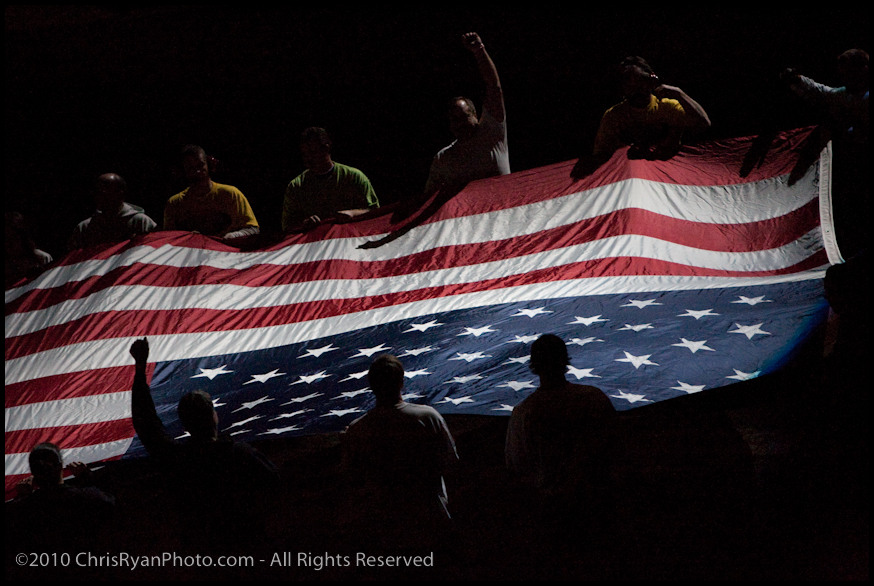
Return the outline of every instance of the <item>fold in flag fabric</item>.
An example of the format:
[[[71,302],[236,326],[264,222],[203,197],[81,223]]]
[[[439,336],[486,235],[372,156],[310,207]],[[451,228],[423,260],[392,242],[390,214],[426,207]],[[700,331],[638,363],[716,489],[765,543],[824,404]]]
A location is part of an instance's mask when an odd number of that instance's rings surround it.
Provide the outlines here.
[[[807,166],[801,156],[812,129],[796,129],[779,134],[762,150],[753,137],[724,140],[686,148],[670,161],[629,160],[626,148],[588,177],[572,179],[572,161],[474,182],[445,202],[395,224],[390,213],[358,222],[328,225],[255,251],[241,251],[195,233],[159,232],[114,245],[68,254],[39,276],[5,291],[5,374],[6,490],[28,473],[27,454],[37,442],[53,441],[63,449],[66,461],[96,462],[144,454],[130,421],[130,389],[134,371],[129,346],[137,337],[149,339],[152,389],[158,411],[170,430],[183,435],[174,410],[181,395],[197,387],[212,394],[223,430],[245,441],[339,431],[373,405],[365,373],[378,354],[394,353],[405,364],[405,400],[429,404],[446,414],[506,415],[538,385],[528,365],[530,343],[543,333],[555,333],[567,342],[571,357],[568,380],[599,387],[620,411],[736,383],[779,369],[827,315],[822,283],[827,266],[841,261],[830,220],[830,145]]]

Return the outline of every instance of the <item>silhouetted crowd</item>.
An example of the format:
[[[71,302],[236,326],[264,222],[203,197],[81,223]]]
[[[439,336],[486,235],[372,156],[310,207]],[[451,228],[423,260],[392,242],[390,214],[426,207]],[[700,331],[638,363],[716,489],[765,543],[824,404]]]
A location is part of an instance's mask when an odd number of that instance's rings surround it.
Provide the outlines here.
[[[398,357],[387,355],[374,359],[367,377],[377,404],[341,434],[344,500],[337,502],[338,540],[360,549],[414,553],[444,548],[454,539],[451,479],[460,458],[449,426],[433,407],[406,403],[401,397],[405,371]],[[264,526],[282,505],[275,496],[283,480],[278,466],[257,448],[220,433],[212,397],[200,391],[183,396],[177,410],[188,437],[174,439],[167,432],[152,399],[147,374],[149,342],[141,338],[129,348],[137,367],[132,386],[132,422],[173,505],[167,512],[182,543],[211,550],[237,541],[260,543]],[[531,369],[540,379],[539,387],[512,411],[507,428],[504,459],[507,471],[530,495],[541,522],[606,529],[615,507],[611,498],[617,415],[607,396],[595,387],[570,383],[565,376],[571,360],[563,340],[547,333],[531,345]],[[279,211],[283,235],[304,233],[326,223],[358,221],[389,212],[407,218],[432,198],[449,198],[471,181],[511,173],[503,95],[496,67],[476,32],[461,38],[476,62],[486,93],[481,113],[466,96],[450,99],[447,118],[455,140],[435,155],[421,195],[391,206],[382,206],[365,172],[332,160],[332,139],[324,128],[304,128],[298,144],[306,169],[287,184]],[[846,262],[830,267],[825,279],[827,297],[835,318],[836,332],[829,358],[831,384],[867,407],[867,396],[859,390],[866,351],[870,262],[867,250],[868,196],[868,54],[854,49],[841,54],[836,62],[843,86],[831,88],[790,69],[780,76],[787,89],[822,114],[818,139],[835,144],[833,191],[837,239]],[[167,200],[160,224],[128,199],[125,179],[110,171],[94,179],[94,214],[72,227],[68,250],[91,248],[160,230],[194,231],[234,245],[259,236],[257,215],[240,189],[213,181],[214,161],[200,145],[186,145],[179,153],[179,165],[188,186]],[[579,180],[616,155],[664,161],[706,132],[712,123],[705,109],[680,88],[664,84],[644,59],[631,56],[618,65],[617,78],[625,99],[604,112],[591,154],[581,157],[571,175]],[[115,497],[96,487],[88,465],[65,462],[59,446],[47,441],[32,448],[29,461],[33,478],[21,483],[18,497],[7,506],[7,529],[34,551],[55,551],[86,543],[98,525],[114,518]],[[6,288],[38,274],[52,263],[20,213],[6,212]]]

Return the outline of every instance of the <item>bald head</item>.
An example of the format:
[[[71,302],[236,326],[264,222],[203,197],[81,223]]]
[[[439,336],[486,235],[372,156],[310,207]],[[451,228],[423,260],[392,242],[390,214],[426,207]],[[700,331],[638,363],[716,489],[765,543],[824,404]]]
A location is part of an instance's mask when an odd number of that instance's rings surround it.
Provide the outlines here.
[[[117,212],[124,202],[126,194],[126,182],[122,177],[114,173],[106,173],[99,176],[96,181],[94,193],[95,207],[102,212],[111,214]]]

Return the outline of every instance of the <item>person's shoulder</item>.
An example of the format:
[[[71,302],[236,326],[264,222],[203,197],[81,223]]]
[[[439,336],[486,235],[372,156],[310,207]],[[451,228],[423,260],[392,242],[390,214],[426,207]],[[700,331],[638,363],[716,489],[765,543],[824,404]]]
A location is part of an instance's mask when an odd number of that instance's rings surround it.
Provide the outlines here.
[[[619,102],[612,105],[605,110],[603,116],[606,117],[615,116],[628,109],[630,106],[629,102],[624,99]]]
[[[657,108],[660,109],[676,110],[682,112],[684,111],[682,105],[678,100],[671,98],[657,98],[655,102]]]
[[[167,205],[173,205],[180,204],[184,199],[188,191],[187,187],[186,189],[182,191],[171,196],[167,201]]]
[[[607,395],[600,388],[593,386],[573,383],[568,385],[566,389],[569,394],[578,398],[587,403],[599,404],[604,407],[610,406],[612,409],[612,403]]]
[[[305,170],[296,176],[289,181],[287,188],[293,188],[300,187],[302,183],[307,176],[309,171]]]
[[[238,196],[243,196],[242,191],[238,188],[232,185],[215,182],[213,182],[213,191],[217,193],[224,193],[233,195]]]
[[[353,177],[360,180],[368,181],[366,174],[360,169],[352,166],[338,163],[335,162],[334,164],[337,171],[339,175],[344,176]]]
[[[445,421],[442,415],[433,407],[428,405],[404,402],[397,407],[397,412],[406,417],[422,420],[428,420],[440,424],[445,425]]]

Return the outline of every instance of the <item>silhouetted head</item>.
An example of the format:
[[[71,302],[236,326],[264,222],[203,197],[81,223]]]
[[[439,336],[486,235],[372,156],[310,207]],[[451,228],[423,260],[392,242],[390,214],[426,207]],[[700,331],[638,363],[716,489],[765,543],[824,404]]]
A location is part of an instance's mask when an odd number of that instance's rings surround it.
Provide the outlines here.
[[[866,51],[859,49],[850,49],[838,56],[837,63],[837,72],[841,82],[851,91],[860,91],[869,88],[869,56]]]
[[[94,191],[94,202],[97,209],[105,213],[113,213],[117,212],[124,202],[126,194],[126,182],[122,177],[114,173],[106,173],[99,176],[95,182]]]
[[[404,384],[404,368],[399,359],[394,356],[385,354],[376,358],[371,365],[368,372],[368,379],[369,385],[376,398],[378,404],[395,404],[401,400],[401,390]]]
[[[660,83],[658,77],[646,60],[638,56],[629,56],[621,61],[618,68],[619,82],[622,94],[627,100],[639,102],[648,101],[652,92]]]
[[[190,144],[183,147],[181,154],[181,163],[184,176],[189,185],[205,183],[209,181],[211,170],[210,159],[202,147]]]
[[[20,212],[12,211],[5,211],[5,226],[4,230],[5,250],[7,261],[24,256],[30,257],[37,247],[31,235],[31,232],[25,218]]]
[[[31,472],[37,485],[42,487],[60,484],[63,482],[63,459],[60,449],[53,443],[46,442],[39,444],[32,449],[29,455],[29,464]]]
[[[531,371],[540,376],[564,376],[570,362],[566,344],[562,339],[553,334],[543,334],[531,345],[530,364]]]
[[[181,422],[185,430],[194,438],[202,440],[211,440],[217,438],[218,417],[211,398],[209,394],[199,389],[188,393],[179,400],[177,411]]]
[[[324,128],[316,127],[310,127],[301,132],[300,143],[300,150],[302,159],[306,168],[318,173],[326,172],[330,170],[333,163],[331,157],[332,141],[328,133]]]
[[[450,130],[457,139],[465,138],[472,135],[479,123],[476,108],[473,102],[468,98],[462,96],[458,96],[450,100],[448,108],[448,117]]]

